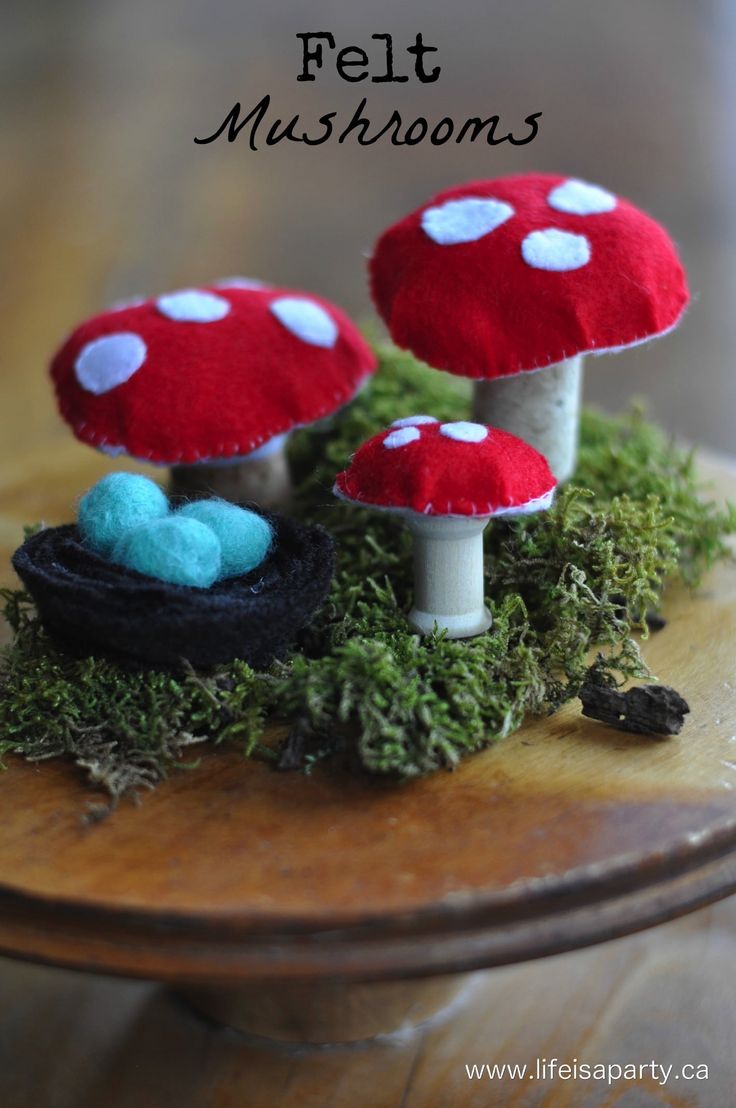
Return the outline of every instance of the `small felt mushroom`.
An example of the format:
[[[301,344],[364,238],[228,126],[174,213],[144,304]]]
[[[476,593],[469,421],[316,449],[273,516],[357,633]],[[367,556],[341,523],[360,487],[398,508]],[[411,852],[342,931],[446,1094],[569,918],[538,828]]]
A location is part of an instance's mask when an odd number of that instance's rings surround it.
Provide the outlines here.
[[[424,415],[397,420],[389,429],[371,438],[358,449],[348,468],[337,476],[333,492],[340,498],[363,507],[397,512],[406,522],[414,539],[414,602],[408,618],[412,627],[424,635],[439,627],[452,639],[479,635],[491,625],[491,615],[484,603],[483,532],[491,516],[513,516],[544,510],[551,505],[556,483],[542,454],[506,431],[466,421],[442,423]]]
[[[580,404],[582,355],[617,351],[669,332],[679,322],[689,298],[684,271],[671,238],[657,222],[625,200],[584,181],[545,174],[526,175],[476,182],[446,190],[381,234],[370,261],[371,293],[394,341],[434,367],[475,380],[473,417],[515,433],[543,452],[559,482],[569,477],[575,469]]]
[[[79,439],[113,456],[125,454],[143,461],[172,467],[172,491],[189,496],[216,495],[237,502],[252,501],[266,508],[286,503],[291,485],[284,449],[289,431],[323,419],[350,401],[377,366],[374,354],[353,323],[336,306],[314,295],[269,287],[239,278],[205,288],[187,289],[109,309],[77,327],[52,360],[51,371],[61,413]]]

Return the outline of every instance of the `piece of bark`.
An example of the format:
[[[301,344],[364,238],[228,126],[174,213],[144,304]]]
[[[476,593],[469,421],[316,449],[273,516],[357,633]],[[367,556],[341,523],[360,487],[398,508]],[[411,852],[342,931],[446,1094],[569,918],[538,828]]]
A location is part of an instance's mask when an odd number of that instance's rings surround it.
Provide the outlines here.
[[[638,686],[622,692],[604,685],[589,682],[581,688],[580,693],[584,715],[619,730],[641,734],[668,735],[679,734],[684,722],[684,717],[690,710],[686,701],[671,687],[660,685]]]

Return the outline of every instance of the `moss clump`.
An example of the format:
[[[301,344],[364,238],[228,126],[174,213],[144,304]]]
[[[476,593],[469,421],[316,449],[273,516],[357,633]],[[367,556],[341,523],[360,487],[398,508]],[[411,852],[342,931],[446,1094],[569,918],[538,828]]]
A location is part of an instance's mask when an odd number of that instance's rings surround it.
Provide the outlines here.
[[[591,648],[599,649],[598,678],[615,682],[647,674],[630,633],[646,629],[646,613],[659,607],[666,584],[676,578],[694,586],[708,567],[727,552],[726,535],[736,532],[736,515],[700,498],[692,457],[679,450],[638,412],[616,419],[585,412],[578,474],[549,513],[491,525],[486,533],[488,592],[495,622],[490,633],[466,642],[410,635],[404,619],[411,593],[411,549],[407,530],[391,516],[354,509],[334,501],[330,491],[335,475],[358,444],[399,415],[423,410],[447,419],[467,412],[466,384],[421,366],[410,357],[385,348],[382,369],[370,389],[327,427],[295,435],[290,446],[301,514],[326,524],[338,539],[339,563],[330,598],[288,663],[257,674],[238,661],[210,675],[132,674],[99,659],[76,660],[60,653],[48,639],[23,593],[5,592],[6,612],[15,637],[0,666],[0,752],[15,752],[32,759],[69,755],[115,798],[158,781],[187,762],[188,746],[201,742],[239,742],[247,756],[278,757],[260,741],[268,719],[295,720],[306,766],[338,752],[359,769],[406,779],[448,766],[516,729],[527,713],[551,712],[576,695],[587,674]]]
[[[248,755],[276,756],[258,742],[267,710],[267,684],[244,663],[235,661],[226,671],[203,677],[192,672],[181,678],[153,671],[134,674],[102,659],[77,659],[58,650],[40,626],[30,599],[23,591],[0,590],[5,606],[5,616],[14,632],[13,644],[4,652],[0,673],[0,756],[12,751],[34,761],[67,755],[88,772],[90,783],[103,786],[115,800],[126,793],[154,786],[176,768],[192,768],[188,747],[206,741],[238,740]]]

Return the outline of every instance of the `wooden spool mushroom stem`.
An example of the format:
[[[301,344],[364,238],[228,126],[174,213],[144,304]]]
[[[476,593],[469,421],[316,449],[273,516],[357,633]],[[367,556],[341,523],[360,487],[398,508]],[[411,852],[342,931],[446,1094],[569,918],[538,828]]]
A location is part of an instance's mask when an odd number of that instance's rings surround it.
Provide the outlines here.
[[[475,386],[472,417],[479,422],[505,429],[523,439],[545,456],[556,479],[560,483],[572,476],[576,465],[582,384],[582,356],[578,355],[543,369],[495,379],[478,381]]]
[[[229,462],[224,461],[172,467],[170,486],[171,496],[198,499],[208,497],[219,497],[237,504],[254,504],[267,510],[282,509],[288,505],[292,490],[291,476],[285,450],[287,436],[277,436],[263,447],[244,458]]]
[[[483,551],[483,533],[489,517],[458,517],[424,516],[412,513],[406,519],[414,540],[414,604],[408,616],[410,625],[422,634],[431,633],[435,625],[447,631],[450,638],[464,638],[480,634],[491,626],[492,618],[484,602]]]

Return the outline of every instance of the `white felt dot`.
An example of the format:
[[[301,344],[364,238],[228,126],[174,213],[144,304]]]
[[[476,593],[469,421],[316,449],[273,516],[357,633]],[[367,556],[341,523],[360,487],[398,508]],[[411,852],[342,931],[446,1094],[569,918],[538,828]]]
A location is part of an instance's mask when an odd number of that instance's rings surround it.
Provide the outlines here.
[[[555,228],[550,228],[531,232],[522,242],[522,255],[526,263],[533,268],[552,271],[567,271],[579,269],[590,261],[591,247],[588,239],[583,235],[575,234]]]
[[[484,425],[467,421],[459,421],[443,424],[439,429],[441,434],[446,437],[456,441],[470,443],[478,443],[486,439],[488,435],[488,429]]]
[[[421,219],[421,226],[427,236],[439,245],[449,245],[465,243],[477,240],[496,229],[514,214],[514,209],[507,203],[489,198],[468,197],[460,199],[450,200],[441,205],[424,210]]]
[[[421,434],[418,428],[414,426],[406,426],[398,429],[389,433],[383,440],[383,446],[388,449],[395,449],[406,445],[420,439]]]
[[[145,303],[145,298],[138,296],[125,299],[117,300],[110,304],[108,310],[111,311],[120,311],[141,306]]]
[[[598,214],[610,211],[616,207],[617,201],[615,195],[596,185],[577,179],[572,178],[553,188],[548,197],[548,203],[553,209],[570,214],[585,215]]]
[[[147,354],[146,344],[138,334],[131,332],[120,332],[101,337],[86,344],[76,358],[74,369],[79,384],[87,391],[96,395],[104,394],[130,379],[143,364]]]
[[[270,303],[270,310],[287,330],[303,341],[312,345],[329,348],[334,346],[338,336],[338,326],[326,310],[313,301],[303,297],[282,297]]]
[[[413,416],[401,418],[393,421],[390,426],[399,428],[426,425],[439,422],[435,417],[421,414]]]
[[[212,283],[214,287],[226,289],[231,288],[249,290],[261,290],[269,287],[266,283],[257,279],[235,276],[228,278],[220,279]]]
[[[227,315],[232,308],[226,299],[208,291],[196,289],[186,289],[159,296],[156,301],[157,309],[166,317],[176,322],[184,322],[207,323],[219,321]]]

